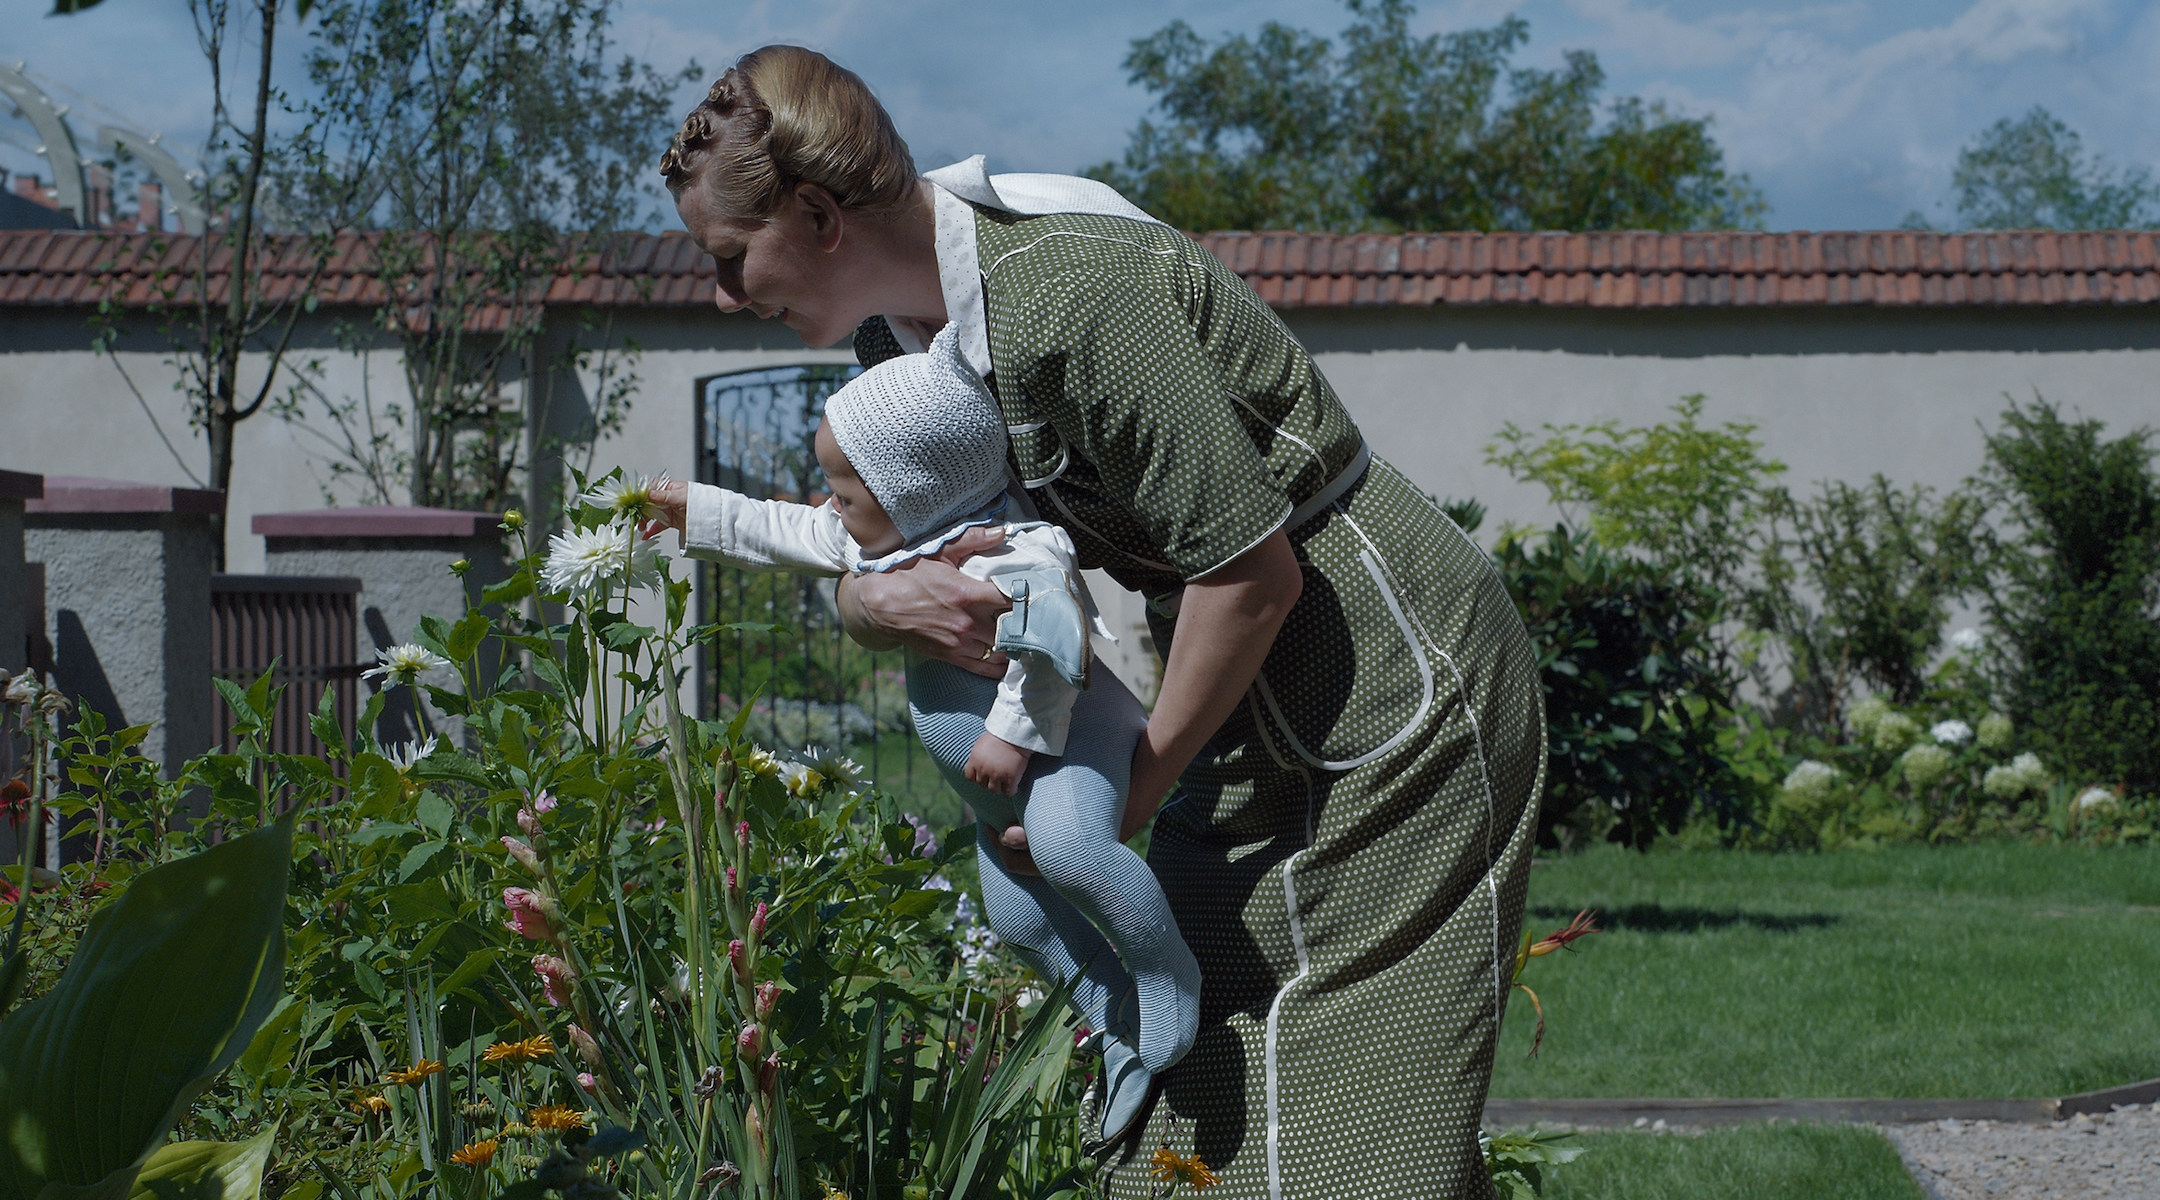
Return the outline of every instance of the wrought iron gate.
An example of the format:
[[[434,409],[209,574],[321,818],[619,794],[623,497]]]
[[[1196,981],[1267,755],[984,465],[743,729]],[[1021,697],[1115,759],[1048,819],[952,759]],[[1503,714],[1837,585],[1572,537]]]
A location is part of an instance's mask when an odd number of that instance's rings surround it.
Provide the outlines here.
[[[708,645],[699,664],[699,706],[714,719],[732,718],[746,701],[754,705],[748,729],[764,745],[789,750],[825,747],[846,751],[885,791],[917,798],[924,816],[957,813],[957,797],[942,786],[909,726],[900,652],[872,653],[847,638],[838,619],[832,581],[738,570],[700,563],[700,619],[708,623],[784,626],[786,631],[727,630]],[[822,502],[826,492],[811,444],[827,398],[861,369],[837,364],[798,366],[714,376],[696,381],[699,479],[762,499]]]
[[[211,657],[213,674],[246,687],[276,663],[273,684],[289,685],[272,721],[271,748],[278,753],[322,755],[324,748],[311,731],[310,718],[326,687],[334,690],[337,720],[349,740],[356,720],[358,681],[355,599],[363,584],[358,578],[219,574],[212,577]],[[238,747],[230,731],[234,716],[212,688],[213,713],[221,746],[228,754]]]

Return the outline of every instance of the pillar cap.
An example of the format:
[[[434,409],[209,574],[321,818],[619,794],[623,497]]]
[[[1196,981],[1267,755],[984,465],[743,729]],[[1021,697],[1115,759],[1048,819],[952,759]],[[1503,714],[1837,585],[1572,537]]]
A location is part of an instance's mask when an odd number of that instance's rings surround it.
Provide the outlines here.
[[[500,514],[419,507],[371,506],[253,515],[251,522],[252,533],[267,537],[350,538],[358,539],[467,537],[491,535],[501,526]]]
[[[165,513],[216,514],[222,511],[222,493],[218,491],[82,476],[51,475],[43,477],[43,498],[26,501],[25,511],[32,514],[135,513]]]

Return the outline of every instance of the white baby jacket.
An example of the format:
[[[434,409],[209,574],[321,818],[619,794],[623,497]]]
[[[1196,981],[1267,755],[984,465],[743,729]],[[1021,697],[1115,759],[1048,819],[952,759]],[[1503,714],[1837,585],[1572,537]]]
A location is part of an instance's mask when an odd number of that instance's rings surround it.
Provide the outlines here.
[[[856,569],[864,556],[860,547],[846,532],[839,514],[830,502],[817,506],[752,498],[714,486],[690,482],[686,498],[685,553],[745,569],[833,577]],[[986,717],[986,730],[1011,744],[1040,753],[1062,755],[1078,690],[1047,665],[1024,654],[1013,654],[998,688],[995,703]],[[1097,612],[1077,570],[1075,547],[1066,531],[1047,522],[991,520],[987,525],[1005,530],[1003,547],[967,558],[957,569],[971,578],[990,582],[1011,593],[999,580],[1022,572],[1054,569],[1063,572],[1079,596],[1096,636],[1115,641]]]

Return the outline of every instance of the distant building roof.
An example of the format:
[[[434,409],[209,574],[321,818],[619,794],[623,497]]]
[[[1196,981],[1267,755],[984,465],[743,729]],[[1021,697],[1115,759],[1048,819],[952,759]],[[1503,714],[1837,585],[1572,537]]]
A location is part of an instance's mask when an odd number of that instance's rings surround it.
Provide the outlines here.
[[[1886,231],[1831,233],[1325,234],[1221,232],[1198,237],[1276,308],[1455,305],[1523,305],[1606,308],[1889,306],[1893,307],[2115,305],[2160,303],[2160,234],[2147,231],[1933,233]],[[0,232],[0,307],[89,304],[112,296],[133,307],[193,297],[198,239],[187,235],[20,230]],[[559,271],[539,301],[551,305],[675,307],[710,304],[714,264],[682,233],[626,236],[613,250]],[[388,293],[370,267],[372,234],[340,237],[314,286],[322,304],[373,306],[384,303]],[[262,268],[270,295],[290,295],[306,286],[315,266],[306,242],[294,238]],[[223,295],[231,256],[213,245],[208,279],[213,298]]]

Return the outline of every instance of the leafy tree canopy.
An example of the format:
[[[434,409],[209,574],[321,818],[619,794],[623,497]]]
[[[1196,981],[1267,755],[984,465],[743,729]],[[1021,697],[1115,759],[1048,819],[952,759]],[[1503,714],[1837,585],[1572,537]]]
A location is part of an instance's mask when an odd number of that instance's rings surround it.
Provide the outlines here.
[[[2066,229],[2133,228],[2160,224],[2160,190],[2147,169],[2119,169],[2100,155],[2088,156],[2077,133],[2042,107],[2036,106],[2019,119],[2000,119],[1960,152],[1953,177],[1958,217],[1966,227],[1982,229]]]
[[[1512,66],[1509,60],[1529,39],[1528,22],[1514,16],[1490,28],[1416,38],[1408,28],[1415,9],[1407,0],[1344,0],[1353,20],[1336,41],[1271,21],[1256,36],[1232,35],[1210,45],[1181,20],[1135,42],[1125,61],[1131,80],[1157,95],[1162,121],[1142,120],[1123,158],[1088,170],[1173,226],[1189,229],[1465,230],[1758,228],[1767,205],[1745,175],[1728,173],[1705,119],[1683,117],[1634,96],[1599,104],[1604,75],[1593,53],[1572,50],[1558,71]]]

